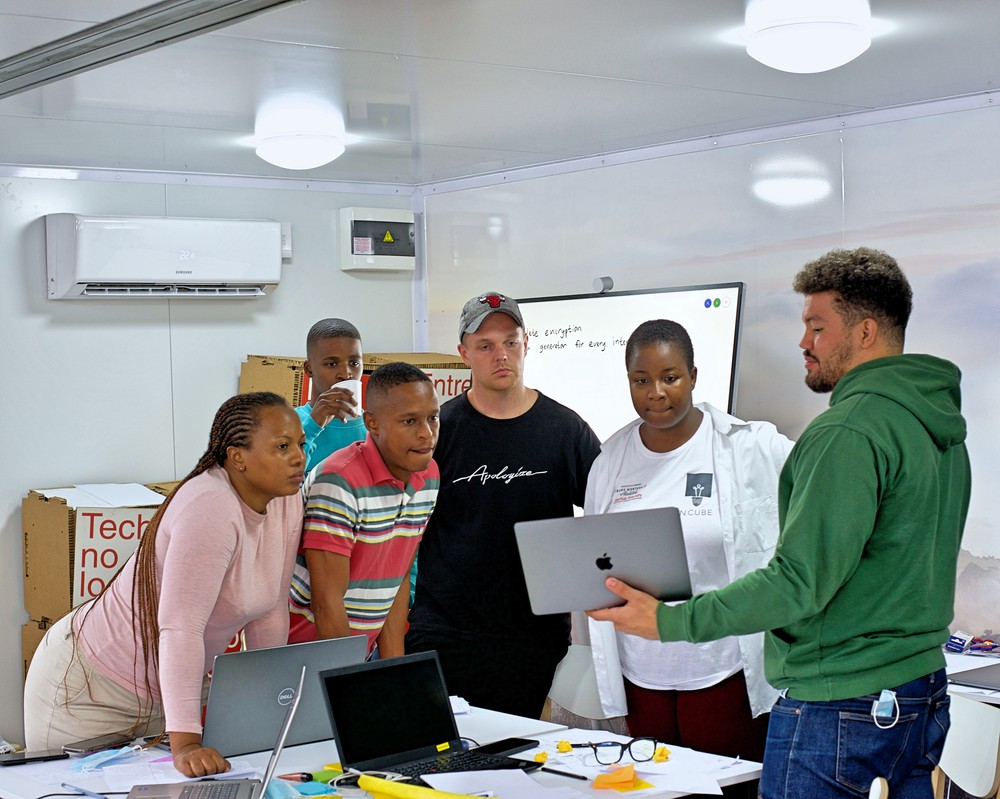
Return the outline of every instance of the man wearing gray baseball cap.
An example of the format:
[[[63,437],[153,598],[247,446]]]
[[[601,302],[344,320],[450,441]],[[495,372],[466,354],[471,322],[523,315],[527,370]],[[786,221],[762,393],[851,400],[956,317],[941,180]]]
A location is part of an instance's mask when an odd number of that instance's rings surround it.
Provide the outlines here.
[[[518,302],[495,290],[473,297],[464,306],[460,315],[458,352],[472,371],[472,388],[441,406],[440,436],[434,455],[442,473],[438,502],[421,544],[415,602],[410,615],[406,652],[437,650],[450,693],[462,696],[475,705],[522,716],[539,717],[557,665],[569,647],[569,614],[536,616],[531,613],[513,530],[515,521],[572,516],[574,504],[582,507],[589,470],[601,447],[589,425],[571,410],[524,384],[523,366],[529,343]]]

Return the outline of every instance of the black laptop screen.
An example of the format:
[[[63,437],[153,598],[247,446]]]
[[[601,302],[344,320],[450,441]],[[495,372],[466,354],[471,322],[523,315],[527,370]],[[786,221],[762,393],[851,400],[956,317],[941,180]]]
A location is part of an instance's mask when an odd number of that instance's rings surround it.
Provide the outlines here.
[[[459,739],[437,655],[432,652],[324,671],[320,675],[324,685],[333,732],[345,767],[376,768],[383,765],[432,755],[441,745]],[[385,758],[386,763],[371,763]]]

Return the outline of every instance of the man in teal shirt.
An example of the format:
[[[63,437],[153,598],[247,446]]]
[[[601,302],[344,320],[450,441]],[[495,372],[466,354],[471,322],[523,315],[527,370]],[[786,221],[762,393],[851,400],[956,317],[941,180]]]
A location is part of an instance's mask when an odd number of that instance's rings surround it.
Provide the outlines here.
[[[317,321],[309,330],[306,343],[307,357],[304,363],[304,371],[311,380],[311,401],[295,409],[302,423],[306,439],[307,473],[336,451],[354,442],[364,440],[367,433],[362,414],[360,396],[355,397],[351,391],[338,385],[342,382],[360,380],[363,372],[362,346],[360,333],[354,325],[344,319],[328,318]]]
[[[806,428],[783,467],[779,488],[780,537],[770,564],[720,589],[670,607],[611,578],[607,586],[628,601],[621,607],[592,613],[593,618],[611,620],[619,630],[653,639],[703,641],[767,629],[765,667],[768,682],[786,693],[772,709],[759,795],[765,799],[866,795],[874,777],[887,778],[891,797],[931,797],[930,774],[941,752],[949,719],[942,649],[952,617],[959,545],[968,507],[971,480],[957,366],[930,355],[903,355],[904,335],[912,304],[910,286],[893,258],[875,249],[835,250],[805,266],[794,279],[794,289],[805,296],[803,348],[808,388],[831,393],[830,407]]]

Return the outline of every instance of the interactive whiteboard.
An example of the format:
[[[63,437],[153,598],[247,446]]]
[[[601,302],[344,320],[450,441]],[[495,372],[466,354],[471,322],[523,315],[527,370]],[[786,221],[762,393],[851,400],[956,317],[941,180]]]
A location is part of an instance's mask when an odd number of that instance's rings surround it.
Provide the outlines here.
[[[530,345],[525,362],[525,383],[578,412],[591,426],[602,441],[635,417],[627,381],[624,354],[627,339],[638,325],[650,319],[670,319],[683,325],[691,336],[698,373],[694,401],[705,401],[731,412],[735,403],[743,282],[628,292],[519,299]]]

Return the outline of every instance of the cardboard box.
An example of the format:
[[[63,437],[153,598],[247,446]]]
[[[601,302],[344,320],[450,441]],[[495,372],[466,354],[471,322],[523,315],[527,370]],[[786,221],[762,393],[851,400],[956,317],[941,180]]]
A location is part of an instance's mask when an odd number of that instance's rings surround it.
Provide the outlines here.
[[[153,504],[130,507],[92,507],[82,503],[74,504],[59,496],[46,496],[52,490],[31,490],[22,501],[22,525],[24,540],[24,606],[33,621],[47,626],[76,606],[98,594],[134,550],[157,507]],[[153,491],[166,496],[176,483],[167,482],[146,485]]]
[[[304,404],[310,399],[310,379],[305,373],[302,358],[272,356],[248,355],[240,369],[239,394],[254,391],[271,391],[285,397],[294,408]],[[364,404],[364,389],[367,384],[367,378],[378,366],[395,361],[403,361],[420,367],[431,379],[442,403],[460,394],[471,386],[471,372],[459,356],[439,353],[366,353],[364,357],[362,383],[363,390],[362,405]]]
[[[246,360],[241,364],[238,390],[240,394],[258,391],[270,391],[282,396],[294,407],[301,406],[310,400],[310,378],[305,373],[303,365],[304,359],[300,358],[248,355]]]
[[[21,643],[23,667],[22,679],[26,678],[31,659],[41,640],[50,625],[44,622],[31,619],[22,626],[21,635]]]

